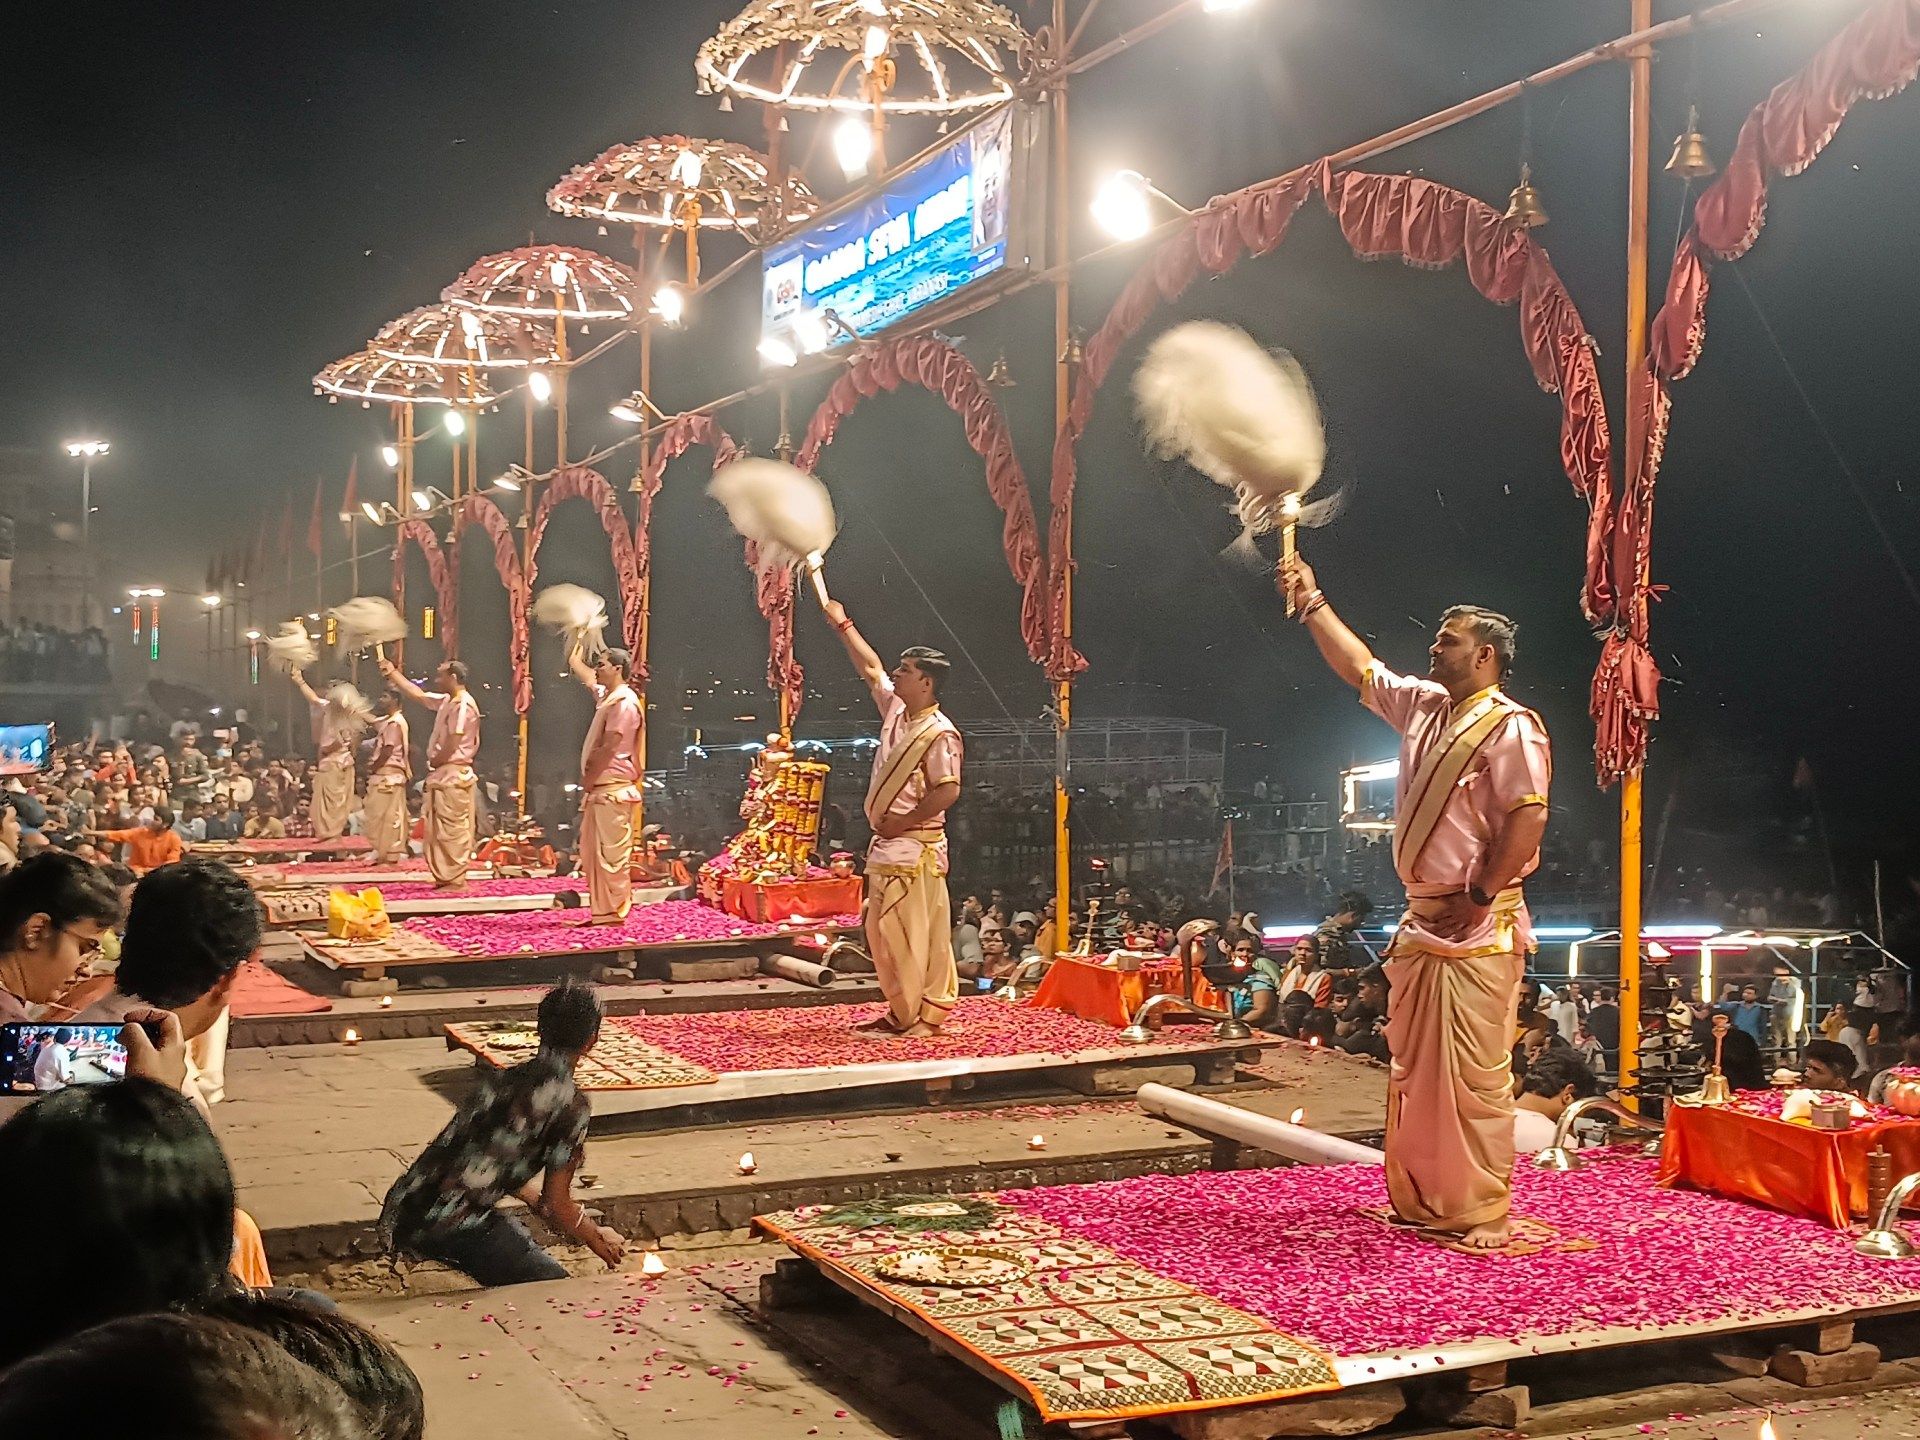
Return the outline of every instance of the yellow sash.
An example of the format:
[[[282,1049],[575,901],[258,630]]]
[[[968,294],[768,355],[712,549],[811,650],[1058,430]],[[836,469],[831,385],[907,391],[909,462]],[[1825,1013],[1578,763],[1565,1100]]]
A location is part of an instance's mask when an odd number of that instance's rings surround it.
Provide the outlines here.
[[[1409,879],[1469,763],[1509,717],[1520,712],[1521,706],[1494,689],[1468,704],[1453,720],[1419,765],[1408,786],[1403,811],[1396,816],[1393,849],[1396,870],[1403,880]]]
[[[953,726],[936,707],[912,722],[898,745],[872,777],[864,808],[869,825],[877,827],[880,820],[887,815],[920,766],[933,743]]]

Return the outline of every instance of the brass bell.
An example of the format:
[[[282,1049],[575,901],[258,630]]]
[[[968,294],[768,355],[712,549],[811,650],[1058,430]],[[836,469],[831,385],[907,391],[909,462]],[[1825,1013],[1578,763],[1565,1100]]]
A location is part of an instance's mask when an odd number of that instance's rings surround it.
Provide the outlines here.
[[[1686,129],[1677,138],[1670,158],[1664,167],[1666,173],[1686,179],[1704,178],[1716,173],[1717,168],[1709,156],[1704,135],[1699,131],[1697,108],[1690,107]]]
[[[1079,330],[1070,330],[1066,345],[1059,358],[1059,363],[1077,371],[1084,363],[1084,343]]]
[[[1005,353],[997,355],[984,379],[986,385],[996,388],[1013,388],[1017,383],[1011,374]]]
[[[1707,1076],[1699,1100],[1701,1104],[1711,1106],[1725,1105],[1731,1102],[1733,1095],[1730,1084],[1724,1075],[1720,1071],[1716,1070]]]
[[[1529,165],[1523,163],[1519,183],[1510,194],[1509,203],[1503,219],[1522,229],[1533,229],[1548,223],[1548,216],[1531,181]]]

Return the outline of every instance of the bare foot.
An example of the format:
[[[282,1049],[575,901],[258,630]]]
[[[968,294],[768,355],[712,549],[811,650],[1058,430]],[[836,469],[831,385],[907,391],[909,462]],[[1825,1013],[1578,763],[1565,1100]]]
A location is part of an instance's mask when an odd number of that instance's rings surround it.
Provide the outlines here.
[[[890,1015],[884,1013],[873,1019],[856,1025],[854,1030],[865,1033],[877,1033],[896,1034],[900,1033]]]
[[[593,917],[589,923],[596,926],[610,926],[622,924],[626,916],[606,916],[604,917]]]
[[[899,1033],[905,1038],[929,1038],[938,1037],[941,1033],[940,1027],[929,1025],[923,1022],[918,1022]]]
[[[1491,1251],[1503,1249],[1511,1241],[1512,1231],[1509,1220],[1503,1217],[1474,1227],[1458,1236],[1458,1243],[1467,1248],[1475,1250]]]

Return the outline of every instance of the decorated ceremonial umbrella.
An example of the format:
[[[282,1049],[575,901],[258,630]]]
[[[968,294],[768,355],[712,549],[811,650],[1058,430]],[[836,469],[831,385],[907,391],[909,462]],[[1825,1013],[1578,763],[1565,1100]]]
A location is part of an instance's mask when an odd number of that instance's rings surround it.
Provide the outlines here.
[[[686,285],[693,287],[699,279],[698,235],[702,229],[731,229],[751,239],[809,217],[819,208],[815,197],[797,174],[775,178],[773,161],[756,150],[735,142],[664,135],[619,145],[569,172],[547,195],[549,207],[560,214],[684,232],[686,248]]]
[[[526,316],[456,306],[443,302],[410,311],[379,330],[369,347],[375,354],[410,364],[444,369],[458,380],[462,394],[473,395],[482,390],[482,372],[527,371],[526,435],[527,465],[532,466],[533,407],[551,395],[551,381],[543,368],[554,364],[556,345],[552,328]],[[479,490],[477,423],[467,429],[468,465],[464,488],[456,465],[453,498],[458,499],[465,490]]]
[[[584,333],[589,320],[631,320],[639,303],[638,279],[631,269],[607,257],[578,247],[544,244],[491,254],[476,261],[442,292],[442,299],[452,306],[553,322],[554,397],[556,412],[556,469],[566,465],[566,373],[570,362],[567,344],[568,321],[580,322]]]
[[[404,515],[413,485],[413,449],[416,438],[414,406],[439,405],[450,407],[445,429],[458,440],[479,410],[498,401],[498,393],[476,372],[469,370],[464,376],[454,367],[398,359],[370,347],[332,362],[313,377],[315,390],[336,402],[340,397],[357,398],[366,406],[379,401],[394,408],[396,431],[393,459],[398,481],[395,510]]]
[[[993,0],[754,0],[699,49],[695,67],[701,92],[755,99],[778,107],[871,115],[871,149],[878,152],[887,114],[946,115],[989,107],[1010,99],[1033,54],[1033,41],[1011,11]],[[844,167],[856,174],[865,168],[856,125],[835,140]]]

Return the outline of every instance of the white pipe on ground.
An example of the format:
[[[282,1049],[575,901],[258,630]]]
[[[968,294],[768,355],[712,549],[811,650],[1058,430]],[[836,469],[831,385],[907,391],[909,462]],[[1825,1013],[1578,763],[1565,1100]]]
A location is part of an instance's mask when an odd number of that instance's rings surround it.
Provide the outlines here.
[[[760,966],[763,973],[821,988],[831,987],[836,978],[834,969],[790,954],[776,953],[761,957]]]
[[[1212,1138],[1222,1138],[1305,1164],[1355,1164],[1384,1165],[1385,1155],[1379,1150],[1168,1086],[1149,1082],[1138,1089],[1136,1099],[1145,1112]]]

